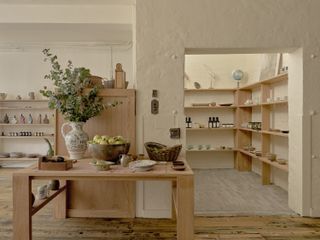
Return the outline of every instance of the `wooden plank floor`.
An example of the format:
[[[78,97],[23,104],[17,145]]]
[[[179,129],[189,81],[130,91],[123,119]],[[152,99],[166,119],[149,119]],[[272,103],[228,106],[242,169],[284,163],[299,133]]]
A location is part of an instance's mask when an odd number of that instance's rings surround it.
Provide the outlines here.
[[[275,185],[261,185],[261,176],[253,172],[242,172],[235,169],[198,169],[194,170],[195,176],[195,209],[197,214],[203,216],[235,216],[258,215],[294,215],[294,212],[289,209],[288,204],[288,194],[286,191]]]
[[[51,215],[51,205],[49,207],[41,211],[34,217],[33,226],[34,239],[39,240],[49,239],[54,240],[62,239],[67,240],[75,239],[96,240],[100,239],[121,240],[168,240],[175,239],[175,222],[171,220],[137,219],[77,219],[55,220]],[[196,235],[195,239],[200,240],[210,239],[221,240],[297,240],[307,239],[320,240],[320,219],[303,218],[291,216],[243,216],[241,217],[197,217],[195,221],[195,231]],[[11,176],[12,170],[8,170],[0,169],[0,239],[3,240],[11,239],[12,233],[12,223]]]

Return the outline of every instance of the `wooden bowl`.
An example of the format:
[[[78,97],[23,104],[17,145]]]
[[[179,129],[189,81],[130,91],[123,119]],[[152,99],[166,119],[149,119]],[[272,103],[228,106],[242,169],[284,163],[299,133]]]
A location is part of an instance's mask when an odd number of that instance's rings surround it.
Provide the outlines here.
[[[90,154],[92,158],[98,160],[102,160],[116,162],[119,160],[119,156],[122,154],[127,154],[129,151],[130,147],[130,143],[125,143],[123,144],[88,144],[88,149]]]

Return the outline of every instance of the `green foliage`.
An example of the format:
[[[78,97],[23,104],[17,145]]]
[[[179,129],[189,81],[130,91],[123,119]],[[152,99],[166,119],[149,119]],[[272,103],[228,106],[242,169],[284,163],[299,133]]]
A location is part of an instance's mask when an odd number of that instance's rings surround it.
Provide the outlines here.
[[[39,92],[44,96],[49,98],[49,109],[56,109],[61,112],[65,119],[72,122],[85,122],[91,118],[98,115],[105,107],[102,102],[102,98],[98,96],[99,89],[96,85],[92,89],[84,90],[90,87],[90,70],[83,67],[74,68],[71,61],[69,60],[65,69],[62,68],[57,59],[57,56],[52,54],[49,49],[44,49],[43,52],[45,56],[44,62],[48,62],[49,61],[52,67],[49,74],[45,75],[45,79],[50,79],[55,87],[55,91],[49,90],[45,87]]]

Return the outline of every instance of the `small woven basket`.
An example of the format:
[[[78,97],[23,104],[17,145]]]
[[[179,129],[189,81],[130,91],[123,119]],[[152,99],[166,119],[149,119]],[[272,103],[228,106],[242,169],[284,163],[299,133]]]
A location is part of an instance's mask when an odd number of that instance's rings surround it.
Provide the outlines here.
[[[159,143],[151,142],[147,142],[144,144],[147,151],[148,155],[151,160],[160,161],[176,161],[180,153],[182,146],[183,145],[177,145],[170,147],[166,147],[168,146]]]

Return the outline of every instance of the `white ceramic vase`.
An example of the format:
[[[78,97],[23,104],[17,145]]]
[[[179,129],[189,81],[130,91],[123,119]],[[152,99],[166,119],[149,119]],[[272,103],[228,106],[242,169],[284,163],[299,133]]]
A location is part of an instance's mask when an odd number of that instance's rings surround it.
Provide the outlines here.
[[[87,133],[83,132],[83,127],[84,123],[82,122],[72,122],[68,123],[64,123],[61,128],[61,132],[63,137],[64,137],[65,142],[69,155],[70,159],[79,159],[83,158],[85,153],[87,149],[87,143],[89,139]],[[66,134],[64,130],[66,126],[70,126],[72,130],[67,133]]]

